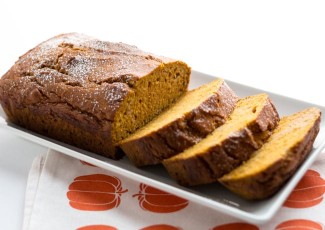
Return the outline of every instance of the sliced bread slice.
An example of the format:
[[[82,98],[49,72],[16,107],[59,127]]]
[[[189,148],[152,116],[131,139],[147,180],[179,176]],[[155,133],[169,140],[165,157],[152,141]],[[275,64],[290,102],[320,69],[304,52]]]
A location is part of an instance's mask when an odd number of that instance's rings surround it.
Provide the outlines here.
[[[230,116],[226,123],[218,128],[200,142],[181,153],[175,156],[163,161],[164,165],[171,177],[175,179],[182,185],[194,185],[205,184],[217,181],[220,177],[229,172],[238,166],[244,161],[248,159],[253,152],[260,147],[269,136],[271,132],[276,126],[279,120],[279,115],[267,94],[259,94],[258,95],[250,96],[240,100],[237,104],[233,112]]]
[[[315,139],[320,129],[320,119],[321,113],[319,109],[315,108],[309,108],[281,119],[278,126],[265,144],[253,154],[251,158],[240,166],[218,180],[229,189],[244,198],[253,200],[267,198],[276,192],[293,174],[306,157],[311,150]]]
[[[181,152],[187,148],[193,145],[205,137],[217,127],[223,124],[233,110],[238,99],[236,95],[228,86],[224,80],[218,79],[193,90],[188,92],[173,105],[151,122],[121,142],[120,146],[131,162],[138,166],[157,164],[163,160]]]

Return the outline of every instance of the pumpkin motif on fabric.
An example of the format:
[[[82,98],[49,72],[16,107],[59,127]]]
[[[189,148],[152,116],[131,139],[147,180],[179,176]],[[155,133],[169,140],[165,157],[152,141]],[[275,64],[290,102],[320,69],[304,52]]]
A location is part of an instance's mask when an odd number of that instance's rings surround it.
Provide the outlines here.
[[[246,223],[236,222],[237,223],[232,223],[216,226],[213,228],[211,229],[214,230],[259,230],[259,228],[255,225],[250,224]]]
[[[157,213],[169,213],[178,211],[186,207],[189,203],[189,201],[180,197],[171,194],[158,189],[152,187],[141,183],[139,187],[140,187],[140,190],[138,194],[133,195],[133,197],[137,197],[138,198],[140,207],[144,210]]]
[[[275,230],[306,230],[324,230],[324,226],[321,224],[320,223],[309,220],[303,219],[292,219],[294,220],[290,220],[283,222],[277,226],[276,226]]]
[[[111,226],[105,225],[87,225],[89,226],[85,226],[78,228],[76,229],[78,230],[117,230],[117,228]]]
[[[93,175],[88,175],[76,177],[73,182],[69,186],[69,191],[67,192],[67,196],[71,207],[79,210],[92,211],[102,211],[112,209],[118,207],[120,203],[121,197],[123,193],[127,192],[127,190],[123,190],[120,179],[116,177],[103,174],[91,174]]]
[[[183,230],[182,228],[176,227],[169,225],[164,224],[161,224],[157,225],[153,225],[143,228],[139,229],[142,230]]]
[[[304,176],[290,195],[287,199],[284,204],[285,207],[294,208],[306,208],[314,206],[322,202],[325,191],[325,180],[321,177],[319,173],[313,170],[308,170]]]

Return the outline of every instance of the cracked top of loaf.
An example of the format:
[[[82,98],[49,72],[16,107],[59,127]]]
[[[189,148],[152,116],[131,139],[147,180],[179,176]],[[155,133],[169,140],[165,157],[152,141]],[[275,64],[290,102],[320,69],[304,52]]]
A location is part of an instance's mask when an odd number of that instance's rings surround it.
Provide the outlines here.
[[[116,159],[116,144],[140,127],[144,125],[188,90],[191,69],[183,62],[141,51],[137,47],[121,43],[116,43],[101,41],[85,35],[74,33],[69,33],[56,36],[40,44],[23,55],[0,80],[0,103],[7,116],[7,120],[20,126],[55,139]]]
[[[12,102],[18,106],[32,106],[37,104],[48,103],[56,104],[61,103],[66,103],[74,109],[83,112],[89,113],[99,119],[103,119],[112,120],[114,116],[114,111],[119,107],[119,103],[138,79],[146,75],[152,71],[163,62],[175,61],[168,58],[157,56],[141,51],[137,47],[121,43],[114,43],[98,40],[83,34],[73,33],[69,33],[56,36],[42,43],[19,58],[15,64],[2,78],[4,84],[8,84],[8,89],[4,95],[2,87],[0,89],[0,99],[2,100],[6,97],[10,97]],[[12,80],[6,82],[6,79]]]

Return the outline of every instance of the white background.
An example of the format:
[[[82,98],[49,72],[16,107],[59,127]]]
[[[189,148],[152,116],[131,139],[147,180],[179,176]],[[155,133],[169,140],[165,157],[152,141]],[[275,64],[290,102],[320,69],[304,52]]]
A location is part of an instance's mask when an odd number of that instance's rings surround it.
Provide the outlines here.
[[[75,0],[35,1],[0,0],[0,76],[7,71],[19,56],[42,41],[60,33],[71,32],[80,32],[105,40],[128,43],[150,52],[183,60],[196,70],[248,85],[325,106],[324,87],[322,83],[325,73],[325,1],[223,1],[179,1],[173,0],[155,1],[151,0],[115,1],[80,1]],[[24,185],[33,155],[25,156],[27,162],[19,164],[19,178],[16,171],[7,166],[14,163],[13,159],[20,158],[8,155],[8,147],[1,141],[0,152],[0,223],[2,229],[19,229],[23,203]],[[12,202],[14,209],[3,205]],[[12,143],[9,148],[16,148]],[[16,216],[12,215],[17,210]]]
[[[321,80],[325,75],[325,1],[260,1],[178,1],[174,0],[154,1],[150,0],[146,1],[137,0],[129,1],[84,1],[76,0],[30,1],[0,0],[0,21],[1,25],[0,48],[0,75],[6,72],[18,57],[43,40],[63,32],[82,32],[104,40],[117,41],[133,44],[147,51],[184,60],[195,69],[217,76],[271,91],[324,105],[325,101],[322,96],[323,89]]]

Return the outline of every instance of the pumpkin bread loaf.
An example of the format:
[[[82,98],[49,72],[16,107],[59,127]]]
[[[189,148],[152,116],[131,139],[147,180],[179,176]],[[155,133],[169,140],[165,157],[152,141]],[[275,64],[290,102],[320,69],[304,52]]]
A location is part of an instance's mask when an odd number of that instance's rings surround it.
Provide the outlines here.
[[[39,133],[93,152],[113,158],[119,158],[116,144],[140,127],[150,121],[160,112],[180,97],[187,90],[190,74],[190,68],[183,62],[147,53],[127,44],[101,41],[88,36],[75,33],[59,35],[42,43],[19,58],[15,65],[0,79],[0,101],[9,121]]]
[[[163,161],[163,164],[172,178],[173,178],[183,185],[195,185],[211,183],[217,181],[220,177],[229,172],[238,166],[244,161],[248,159],[253,152],[260,147],[269,136],[271,132],[276,126],[279,120],[279,115],[267,94],[259,94],[239,100],[234,110],[225,124],[219,127],[204,139],[195,145],[189,148],[183,152],[168,159]]]
[[[269,197],[273,194],[290,178],[312,149],[313,144],[320,128],[320,119],[321,113],[319,109],[315,108],[309,108],[294,114],[290,116],[284,117],[280,120],[279,124],[265,144],[251,156],[251,158],[240,166],[218,180],[233,192],[244,198],[257,200]]]
[[[238,99],[234,92],[228,86],[223,79],[215,80],[207,84],[188,92],[183,96],[173,105],[145,126],[120,143],[122,149],[131,161],[137,166],[141,166],[160,163],[163,160],[181,152],[204,138],[207,134],[211,133],[214,129],[224,123],[229,115],[233,110]]]

